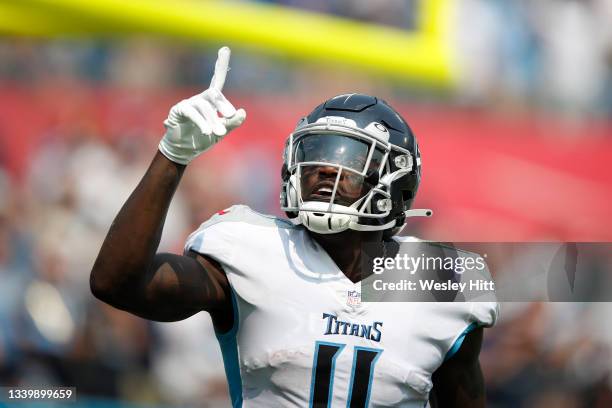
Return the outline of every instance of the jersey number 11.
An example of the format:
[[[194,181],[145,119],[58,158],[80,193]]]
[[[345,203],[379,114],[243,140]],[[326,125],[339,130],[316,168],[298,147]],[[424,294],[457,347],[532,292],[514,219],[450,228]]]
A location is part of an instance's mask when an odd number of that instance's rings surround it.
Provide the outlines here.
[[[335,365],[335,361],[344,348],[345,344],[317,341],[315,345],[314,361],[310,397],[310,408],[328,408],[331,404]],[[347,400],[347,408],[366,408],[369,402],[374,366],[383,350],[354,346],[354,353],[349,392]]]

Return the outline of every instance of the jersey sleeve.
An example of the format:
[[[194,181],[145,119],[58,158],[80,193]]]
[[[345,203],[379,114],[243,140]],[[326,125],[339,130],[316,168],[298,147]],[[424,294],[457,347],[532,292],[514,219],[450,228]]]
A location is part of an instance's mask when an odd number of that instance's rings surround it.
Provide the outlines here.
[[[495,298],[494,293],[486,296],[487,301],[479,300],[468,300],[457,305],[468,313],[462,313],[457,320],[462,322],[463,328],[455,326],[455,336],[447,349],[444,360],[448,359],[458,352],[467,334],[481,327],[492,327],[496,323],[499,313],[499,305]],[[488,275],[490,279],[489,271],[487,266],[484,271],[483,277]],[[477,255],[472,253],[464,253],[464,256]]]
[[[470,319],[480,327],[492,327],[497,320],[499,313],[499,304],[496,297],[495,290],[481,294],[477,293],[471,298],[467,300],[471,305]],[[494,282],[488,266],[484,261],[484,269],[473,274],[467,273],[468,277],[473,280],[483,280],[489,282]],[[470,252],[464,252],[464,256],[483,259],[480,255]]]
[[[478,326],[483,327],[490,327],[494,326],[498,318],[499,312],[499,304],[496,302],[472,302],[473,307],[472,308],[471,318]]]
[[[461,291],[459,296],[453,302],[439,303],[430,306],[431,310],[436,310],[435,323],[431,322],[431,327],[445,360],[453,356],[460,348],[467,334],[481,327],[491,327],[496,323],[499,313],[499,306],[494,292],[486,289],[471,288],[470,282],[487,281],[492,281],[488,266],[483,258],[477,253],[466,251],[444,243],[424,241],[414,237],[402,237],[394,240],[403,243],[427,243],[431,245],[428,254],[456,260],[455,264],[454,279],[466,285]],[[482,265],[477,268],[467,268],[468,264],[473,266]],[[456,261],[460,259],[464,261],[460,264]],[[462,270],[458,269],[459,264],[463,266]]]

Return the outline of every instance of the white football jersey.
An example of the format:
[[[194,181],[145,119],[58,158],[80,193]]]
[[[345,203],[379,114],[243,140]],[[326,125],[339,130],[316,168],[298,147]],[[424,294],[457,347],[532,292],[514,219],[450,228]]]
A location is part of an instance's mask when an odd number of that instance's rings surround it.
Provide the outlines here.
[[[218,261],[225,270],[233,292],[234,312],[234,326],[229,332],[217,335],[221,347],[233,407],[424,407],[432,386],[431,374],[460,346],[466,333],[477,326],[492,326],[496,320],[498,307],[495,302],[446,303],[425,302],[385,303],[362,303],[359,297],[360,285],[349,280],[304,228],[278,218],[261,215],[244,206],[234,206],[213,216],[188,238],[185,248],[208,256]]]

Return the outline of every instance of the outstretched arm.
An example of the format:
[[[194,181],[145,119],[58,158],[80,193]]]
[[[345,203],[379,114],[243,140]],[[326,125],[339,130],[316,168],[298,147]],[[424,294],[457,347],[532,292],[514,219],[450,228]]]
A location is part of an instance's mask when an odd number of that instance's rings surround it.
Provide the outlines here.
[[[110,228],[93,267],[90,278],[91,290],[96,297],[118,308],[152,320],[169,321],[184,319],[202,310],[210,311],[215,321],[216,311],[227,311],[231,306],[227,279],[220,266],[213,261],[195,253],[180,255],[156,253],[169,206],[186,166],[189,162],[223,138],[227,133],[241,124],[246,116],[243,109],[237,111],[221,93],[229,62],[229,49],[225,47],[220,50],[210,88],[200,94],[179,103],[172,108],[165,124],[167,131],[151,164],[141,181],[121,209]]]
[[[467,334],[458,352],[442,364],[432,376],[434,386],[430,394],[430,403],[432,407],[469,408],[484,408],[486,403],[484,380],[478,359],[483,336],[483,329],[479,328]]]
[[[90,281],[93,294],[100,299],[116,307],[148,319],[166,321],[183,319],[202,310],[213,311],[226,303],[227,280],[218,267],[208,265],[204,267],[199,258],[164,253],[156,254],[168,208],[185,167],[174,163],[158,152],[141,181],[124,205],[111,225],[92,270]]]

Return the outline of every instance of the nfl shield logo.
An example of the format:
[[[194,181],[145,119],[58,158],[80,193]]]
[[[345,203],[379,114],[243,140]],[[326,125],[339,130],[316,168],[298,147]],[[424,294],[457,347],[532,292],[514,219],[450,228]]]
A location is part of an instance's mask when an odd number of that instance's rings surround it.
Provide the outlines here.
[[[348,291],[347,304],[349,306],[359,306],[361,303],[361,296],[360,292],[354,291]]]

